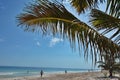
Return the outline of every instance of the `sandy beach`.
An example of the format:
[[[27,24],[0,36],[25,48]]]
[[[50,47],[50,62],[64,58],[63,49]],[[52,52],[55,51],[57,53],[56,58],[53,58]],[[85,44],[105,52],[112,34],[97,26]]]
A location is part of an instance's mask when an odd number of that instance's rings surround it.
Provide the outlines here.
[[[9,78],[0,79],[1,80],[120,80],[120,77],[110,78],[112,79],[108,78],[104,78],[104,77],[103,73],[99,72],[82,72],[80,73],[69,73],[65,74],[63,73],[57,74],[59,73],[55,74],[45,74],[41,79],[40,75],[23,77]]]

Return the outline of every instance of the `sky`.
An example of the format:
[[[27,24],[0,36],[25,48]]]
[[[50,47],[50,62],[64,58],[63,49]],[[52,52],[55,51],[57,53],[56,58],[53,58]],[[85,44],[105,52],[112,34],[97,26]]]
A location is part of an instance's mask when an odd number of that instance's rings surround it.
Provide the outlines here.
[[[50,67],[69,68],[81,68],[83,69],[88,68],[92,68],[92,64],[91,61],[85,61],[83,55],[80,56],[78,51],[74,52],[70,47],[69,41],[61,39],[60,37],[54,37],[50,35],[46,36],[42,36],[42,34],[40,33],[25,32],[22,28],[17,26],[17,23],[16,16],[21,13],[26,4],[29,4],[27,3],[33,0],[0,0],[0,66],[19,66],[38,67]],[[84,15],[82,20],[85,20],[87,16],[85,15]],[[69,10],[69,7],[68,8]]]

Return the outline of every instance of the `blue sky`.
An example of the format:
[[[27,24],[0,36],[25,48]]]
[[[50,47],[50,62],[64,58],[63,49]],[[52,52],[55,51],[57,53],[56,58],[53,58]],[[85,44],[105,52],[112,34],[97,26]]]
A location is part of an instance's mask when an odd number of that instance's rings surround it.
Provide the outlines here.
[[[41,33],[38,33],[26,32],[21,28],[17,26],[16,17],[19,13],[21,13],[23,9],[25,6],[25,4],[33,0],[0,0],[0,65],[3,66],[22,66],[47,67],[60,67],[65,68],[90,68],[92,67],[90,62],[87,63],[84,59],[83,55],[79,56],[79,51],[73,52],[68,41],[66,40],[64,40],[56,36],[57,37],[49,36],[45,36],[43,37]],[[84,14],[81,18],[84,16],[85,16],[85,18],[81,20],[83,20],[87,19],[87,16],[85,15]]]

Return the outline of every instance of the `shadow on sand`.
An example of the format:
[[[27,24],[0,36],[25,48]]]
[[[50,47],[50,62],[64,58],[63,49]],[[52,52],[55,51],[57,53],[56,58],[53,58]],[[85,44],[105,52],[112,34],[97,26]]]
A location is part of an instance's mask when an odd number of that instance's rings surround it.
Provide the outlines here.
[[[116,76],[112,76],[114,77],[96,77],[96,80],[120,80],[120,77]]]

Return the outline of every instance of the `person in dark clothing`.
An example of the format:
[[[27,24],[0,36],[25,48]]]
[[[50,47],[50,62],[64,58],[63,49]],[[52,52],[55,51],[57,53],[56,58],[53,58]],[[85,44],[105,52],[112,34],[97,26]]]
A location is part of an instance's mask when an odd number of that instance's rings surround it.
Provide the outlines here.
[[[67,74],[67,70],[65,70],[65,74]]]
[[[40,72],[41,78],[43,75],[43,70],[41,70]]]

